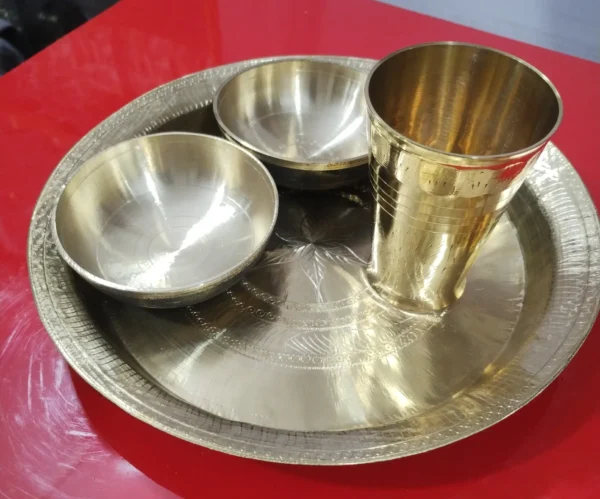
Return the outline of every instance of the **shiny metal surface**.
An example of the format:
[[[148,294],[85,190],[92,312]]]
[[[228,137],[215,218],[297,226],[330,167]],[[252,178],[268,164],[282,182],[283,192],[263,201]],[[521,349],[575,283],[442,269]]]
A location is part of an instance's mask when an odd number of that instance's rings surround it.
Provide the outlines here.
[[[68,181],[58,200],[52,224],[58,250],[69,265],[85,279],[106,293],[133,304],[149,307],[168,308],[192,304],[210,298],[232,285],[260,257],[273,229],[278,209],[277,190],[268,172],[260,162],[241,148],[223,139],[193,133],[163,133],[129,140],[107,149],[84,163]]]
[[[318,196],[282,191],[278,226],[261,263],[229,292],[201,305],[170,311],[138,309],[106,297],[72,274],[59,256],[49,230],[48,217],[52,203],[71,170],[96,151],[131,136],[181,125],[213,124],[209,105],[212,92],[229,74],[263,61],[251,61],[201,72],[170,83],[134,101],[88,134],[58,166],[39,199],[30,230],[29,265],[33,291],[43,323],[67,360],[91,385],[132,415],[180,438],[228,453],[271,461],[305,464],[354,464],[397,458],[443,446],[487,428],[527,404],[560,373],[583,342],[597,314],[600,298],[600,237],[598,217],[583,184],[565,157],[552,144],[545,150],[487,242],[470,272],[463,298],[443,315],[400,313],[369,291],[363,271],[369,256],[371,231],[369,186]],[[369,60],[337,58],[338,62],[366,69]],[[318,431],[294,431],[281,428],[314,429]]]
[[[450,42],[441,42],[410,47],[391,54],[375,66],[369,75],[365,91],[371,123],[370,177],[376,204],[372,260],[368,269],[368,280],[382,296],[398,306],[424,311],[438,310],[448,307],[464,292],[466,277],[482,246],[560,123],[562,116],[562,103],[557,91],[544,75],[526,63],[508,54],[484,47]]]
[[[232,77],[221,86],[214,101],[214,111],[222,131],[227,137],[249,149],[266,162],[278,185],[301,189],[328,189],[353,183],[367,176],[368,145],[367,130],[368,121],[363,91],[366,74],[357,69],[335,63],[304,58],[293,60],[279,60],[248,69]]]
[[[522,321],[539,321],[550,296],[552,266],[525,263],[519,240],[519,228],[507,218],[498,226],[492,244],[486,248],[473,271],[464,298],[443,317],[407,314],[379,301],[370,291],[363,270],[369,258],[372,228],[369,191],[364,190],[339,193],[330,198],[281,194],[281,216],[266,255],[241,283],[215,299],[182,312],[164,313],[139,310],[109,301],[100,301],[99,316],[105,316],[106,328],[119,338],[138,364],[166,390],[190,404],[222,418],[287,431],[341,431],[392,424],[426,413],[464,390],[471,390],[486,372],[490,377],[513,358],[500,358],[503,350],[517,352],[530,337]],[[539,240],[549,235],[544,219],[535,216],[527,219],[527,246],[539,247]],[[531,195],[521,197],[513,209],[523,209],[532,199]],[[549,247],[537,262],[548,262],[553,256]],[[525,272],[533,273],[534,283],[525,281]]]

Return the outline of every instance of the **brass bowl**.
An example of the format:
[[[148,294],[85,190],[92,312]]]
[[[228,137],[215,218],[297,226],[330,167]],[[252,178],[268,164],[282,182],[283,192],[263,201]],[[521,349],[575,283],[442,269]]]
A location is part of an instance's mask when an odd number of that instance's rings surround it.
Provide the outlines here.
[[[214,112],[222,132],[231,140],[251,151],[266,163],[277,184],[291,188],[317,190],[339,187],[366,178],[366,164],[368,160],[367,111],[363,95],[366,74],[360,70],[334,63],[309,59],[293,59],[267,63],[243,71],[226,80],[219,90],[213,104]]]
[[[68,182],[59,196],[52,222],[53,235],[59,252],[68,265],[93,285],[116,298],[144,307],[169,308],[200,302],[214,296],[234,284],[261,254],[273,229],[278,210],[278,195],[274,182],[261,162],[239,147],[223,139],[192,133],[164,133],[133,139],[109,148],[84,163]]]

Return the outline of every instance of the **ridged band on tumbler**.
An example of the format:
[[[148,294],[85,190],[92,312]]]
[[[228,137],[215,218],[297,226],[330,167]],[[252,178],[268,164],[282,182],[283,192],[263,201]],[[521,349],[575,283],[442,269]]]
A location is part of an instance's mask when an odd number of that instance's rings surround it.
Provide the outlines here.
[[[389,301],[401,307],[422,311],[441,310],[461,296],[467,274],[481,247],[559,124],[562,116],[562,103],[556,89],[544,75],[523,61],[508,54],[481,46],[444,42],[410,47],[391,54],[373,68],[367,80],[366,95],[370,118],[370,179],[376,204],[372,259],[368,268],[369,280],[376,291]]]

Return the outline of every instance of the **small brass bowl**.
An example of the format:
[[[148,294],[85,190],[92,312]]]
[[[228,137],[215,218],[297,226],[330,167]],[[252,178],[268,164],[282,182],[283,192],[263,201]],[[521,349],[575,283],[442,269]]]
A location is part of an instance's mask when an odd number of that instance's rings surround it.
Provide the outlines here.
[[[84,163],[66,185],[59,196],[52,222],[53,235],[61,256],[80,276],[99,289],[123,301],[150,308],[170,308],[193,304],[210,298],[234,284],[261,255],[275,224],[278,210],[278,194],[272,178],[260,161],[240,147],[226,140],[205,135],[186,133],[164,133],[129,140],[106,150]]]

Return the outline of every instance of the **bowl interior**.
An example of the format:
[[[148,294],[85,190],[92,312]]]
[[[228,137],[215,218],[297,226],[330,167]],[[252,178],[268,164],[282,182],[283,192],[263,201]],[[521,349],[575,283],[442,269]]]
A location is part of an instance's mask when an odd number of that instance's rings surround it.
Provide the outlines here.
[[[358,70],[332,63],[303,60],[293,60],[262,65],[240,73],[227,82],[220,91],[215,105],[216,113],[226,134],[247,147],[268,157],[299,163],[317,164],[342,162],[366,156],[368,152],[367,115],[363,92],[366,75]]]
[[[277,194],[268,173],[256,159],[225,140],[193,134],[162,134],[134,139],[107,150],[87,162],[68,183],[59,200],[56,212],[56,235],[66,255],[90,277],[107,281],[109,285],[147,292],[186,289],[212,283],[224,278],[256,253],[270,233],[277,209]]]

